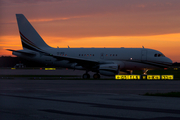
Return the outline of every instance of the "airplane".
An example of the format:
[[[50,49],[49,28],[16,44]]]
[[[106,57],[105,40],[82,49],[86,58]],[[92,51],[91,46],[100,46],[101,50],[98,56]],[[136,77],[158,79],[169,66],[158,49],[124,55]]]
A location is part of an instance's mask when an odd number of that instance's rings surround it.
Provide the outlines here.
[[[23,14],[16,14],[16,17],[18,25],[21,40],[23,49],[22,50],[18,50],[6,49],[13,52],[12,54],[26,59],[43,63],[54,66],[74,69],[83,70],[87,71],[83,74],[82,78],[86,79],[90,79],[89,71],[96,72],[93,76],[94,79],[99,79],[101,75],[112,76],[117,75],[121,71],[127,72],[128,74],[132,74],[133,70],[142,70],[145,75],[148,70],[154,69],[165,68],[172,64],[172,60],[167,57],[159,51],[153,49],[141,48],[123,48],[125,47],[117,48],[70,48],[68,45],[68,48],[54,48],[49,46],[45,42],[33,27]]]

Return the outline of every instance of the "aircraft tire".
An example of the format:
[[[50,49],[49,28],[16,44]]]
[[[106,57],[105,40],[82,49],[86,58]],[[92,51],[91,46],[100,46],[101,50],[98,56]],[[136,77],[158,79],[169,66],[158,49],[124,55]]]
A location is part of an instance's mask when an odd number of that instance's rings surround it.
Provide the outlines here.
[[[95,79],[100,79],[100,75],[98,74],[94,74],[93,77]]]
[[[88,74],[83,74],[82,78],[85,79],[89,79],[90,77],[90,75]]]

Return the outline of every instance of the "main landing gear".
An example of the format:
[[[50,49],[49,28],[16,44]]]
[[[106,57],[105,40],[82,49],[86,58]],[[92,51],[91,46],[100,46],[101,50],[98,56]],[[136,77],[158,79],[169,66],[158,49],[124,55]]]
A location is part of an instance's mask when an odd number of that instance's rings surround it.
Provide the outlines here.
[[[90,75],[88,73],[84,73],[86,74],[83,74],[82,78],[85,79],[90,79]],[[100,75],[97,73],[93,75],[93,78],[96,79],[100,79]]]
[[[90,77],[91,76],[87,73],[83,74],[82,78],[83,76],[83,79],[89,79]]]

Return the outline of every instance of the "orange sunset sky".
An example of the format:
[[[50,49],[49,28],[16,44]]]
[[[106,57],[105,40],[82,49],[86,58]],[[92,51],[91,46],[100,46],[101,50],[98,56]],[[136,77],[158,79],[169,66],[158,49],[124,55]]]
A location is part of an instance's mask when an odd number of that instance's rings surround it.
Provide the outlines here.
[[[93,47],[97,48],[102,47],[111,48],[115,47],[116,48],[122,47],[129,48],[140,48],[143,46],[147,48],[155,49],[160,51],[175,62],[180,62],[180,0],[0,0],[0,56],[9,56],[13,53],[5,49],[16,49],[14,50],[22,49],[15,14],[19,13],[24,14],[45,41],[48,44],[53,47],[65,47],[70,46],[71,48],[82,47]]]

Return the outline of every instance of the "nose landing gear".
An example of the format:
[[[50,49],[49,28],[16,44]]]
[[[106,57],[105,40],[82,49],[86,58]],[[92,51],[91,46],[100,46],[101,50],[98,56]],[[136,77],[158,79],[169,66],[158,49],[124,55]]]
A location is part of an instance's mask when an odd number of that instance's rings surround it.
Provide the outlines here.
[[[147,75],[147,73],[148,69],[144,69],[143,71],[143,75]]]

